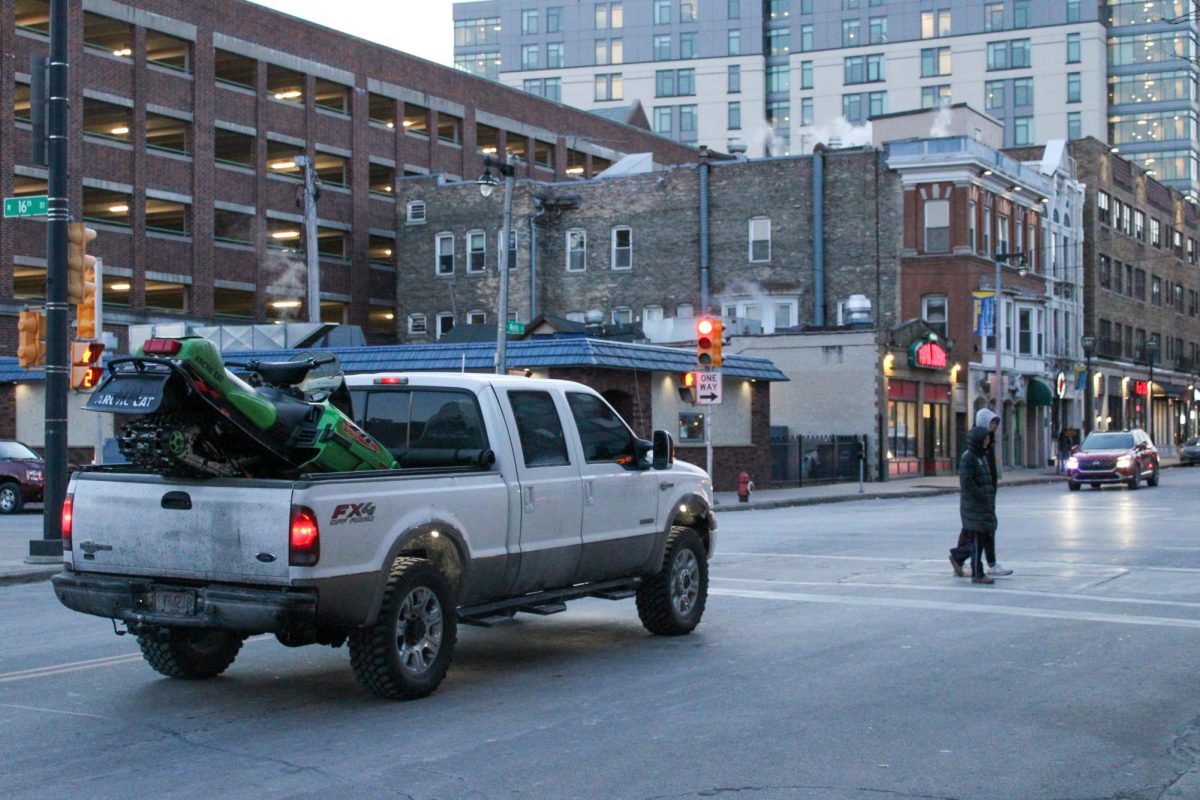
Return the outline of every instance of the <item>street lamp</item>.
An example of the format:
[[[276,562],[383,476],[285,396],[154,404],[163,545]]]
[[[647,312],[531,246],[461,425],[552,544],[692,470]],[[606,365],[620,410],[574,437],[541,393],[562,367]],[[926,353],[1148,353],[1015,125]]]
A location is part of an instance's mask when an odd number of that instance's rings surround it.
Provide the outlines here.
[[[1004,426],[1003,400],[1001,393],[1003,384],[1001,332],[1002,316],[1002,266],[1013,260],[1022,268],[1025,264],[1026,252],[1003,252],[994,254],[995,266],[993,304],[993,331],[995,348],[994,389],[993,394],[996,405],[995,411],[1001,419],[1000,425]],[[996,448],[1000,455],[997,461],[997,466],[1003,463],[1003,446]]]
[[[485,155],[485,172],[476,182],[483,197],[488,198],[499,184],[499,180],[491,173],[490,168],[495,167],[504,178],[504,198],[502,232],[498,259],[499,281],[499,292],[497,318],[497,345],[495,359],[495,374],[502,375],[507,373],[506,359],[508,304],[508,261],[514,176],[514,168],[510,165]]]
[[[1093,391],[1091,367],[1091,360],[1095,349],[1096,339],[1094,335],[1086,334],[1079,340],[1085,356],[1086,366],[1084,429],[1085,436],[1091,432],[1094,414],[1093,409]]]
[[[1150,339],[1145,343],[1144,348],[1149,367],[1149,379],[1147,385],[1146,417],[1147,427],[1147,432],[1150,436],[1152,441],[1154,439],[1153,424],[1153,382],[1154,362],[1158,353],[1159,345],[1157,339]]]

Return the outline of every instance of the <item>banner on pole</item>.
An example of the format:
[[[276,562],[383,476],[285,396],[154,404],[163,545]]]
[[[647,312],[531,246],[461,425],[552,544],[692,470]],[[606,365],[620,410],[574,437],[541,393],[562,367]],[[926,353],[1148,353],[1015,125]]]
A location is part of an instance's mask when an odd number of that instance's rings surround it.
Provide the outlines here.
[[[978,336],[993,336],[995,328],[995,305],[993,292],[978,292],[973,292],[973,308],[972,312],[973,326],[973,333]]]

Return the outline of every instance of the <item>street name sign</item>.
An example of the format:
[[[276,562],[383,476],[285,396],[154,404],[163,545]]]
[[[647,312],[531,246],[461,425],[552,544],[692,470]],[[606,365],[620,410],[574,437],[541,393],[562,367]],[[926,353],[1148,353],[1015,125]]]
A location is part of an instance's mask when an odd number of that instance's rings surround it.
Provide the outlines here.
[[[696,404],[714,405],[722,403],[722,379],[720,370],[701,370],[696,372]]]
[[[525,332],[525,324],[517,321],[506,321],[506,333],[519,335],[523,335]]]
[[[48,214],[48,196],[24,196],[20,197],[4,198],[4,218],[13,218],[37,216],[44,216]]]

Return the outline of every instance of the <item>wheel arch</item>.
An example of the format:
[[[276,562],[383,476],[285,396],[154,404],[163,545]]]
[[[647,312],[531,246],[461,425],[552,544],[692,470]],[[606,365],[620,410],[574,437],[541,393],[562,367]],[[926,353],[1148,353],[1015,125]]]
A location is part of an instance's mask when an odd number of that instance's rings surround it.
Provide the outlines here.
[[[427,560],[445,577],[455,595],[457,601],[466,585],[470,566],[468,552],[463,535],[455,526],[444,520],[435,519],[415,525],[405,530],[391,545],[383,562],[376,582],[366,624],[373,624],[378,616],[393,564],[398,558],[413,557]]]

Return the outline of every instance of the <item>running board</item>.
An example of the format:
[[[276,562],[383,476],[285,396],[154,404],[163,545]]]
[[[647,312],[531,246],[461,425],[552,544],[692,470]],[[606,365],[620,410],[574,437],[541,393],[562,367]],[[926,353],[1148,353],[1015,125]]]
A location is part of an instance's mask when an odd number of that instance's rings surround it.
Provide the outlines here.
[[[492,627],[512,620],[517,612],[545,616],[566,611],[566,601],[591,596],[614,600],[624,599],[634,595],[641,582],[642,578],[625,578],[573,586],[562,589],[545,591],[523,595],[505,600],[468,607],[461,607],[457,610],[458,620],[462,624],[483,627]]]

